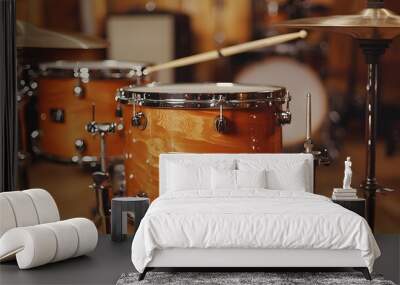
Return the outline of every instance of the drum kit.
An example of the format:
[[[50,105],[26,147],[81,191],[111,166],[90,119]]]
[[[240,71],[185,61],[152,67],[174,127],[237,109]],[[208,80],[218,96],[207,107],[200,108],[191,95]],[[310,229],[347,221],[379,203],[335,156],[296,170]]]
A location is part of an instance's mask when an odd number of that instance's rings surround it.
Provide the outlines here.
[[[160,153],[171,152],[224,152],[229,153],[282,152],[282,138],[295,144],[300,140],[295,119],[291,129],[291,111],[288,106],[291,98],[285,87],[248,84],[261,82],[255,77],[261,74],[268,79],[274,77],[277,69],[283,69],[288,77],[309,74],[307,83],[301,78],[291,85],[281,78],[273,79],[282,86],[306,93],[310,90],[325,107],[326,97],[322,87],[310,71],[302,66],[297,66],[291,62],[279,62],[255,68],[261,69],[261,73],[250,69],[240,75],[238,81],[247,84],[216,83],[157,84],[152,81],[152,74],[160,70],[182,66],[231,55],[258,48],[303,38],[308,34],[304,30],[300,32],[277,36],[175,60],[168,63],[152,66],[148,64],[111,61],[60,61],[39,63],[34,80],[38,114],[38,130],[33,132],[33,146],[37,153],[54,160],[84,164],[88,163],[100,165],[100,170],[93,173],[93,183],[90,187],[96,191],[98,220],[107,228],[109,212],[110,199],[113,194],[108,171],[109,166],[122,161],[125,166],[126,191],[122,195],[137,196],[147,196],[151,199],[158,197],[158,158]],[[369,76],[367,103],[367,178],[364,188],[369,199],[369,219],[373,218],[373,206],[377,186],[375,176],[376,101],[379,94],[378,60],[393,37],[400,33],[400,18],[382,7],[382,1],[370,0],[367,9],[359,15],[304,19],[284,22],[279,26],[344,32],[358,38],[367,57]],[[310,136],[320,125],[325,110],[316,110],[313,118],[307,117],[308,127],[306,145],[306,151],[314,153]],[[91,49],[91,42],[86,40],[83,45],[79,39],[56,34],[57,48],[62,48],[64,42],[70,48]],[[44,41],[35,40],[36,47],[48,47],[47,42],[54,42],[50,38]],[[282,126],[289,127],[283,135]],[[49,38],[50,33],[46,31],[42,34]],[[99,47],[98,42],[94,42],[93,47]],[[311,102],[308,95],[308,111]],[[34,43],[28,39],[25,43]],[[295,112],[307,112],[301,109]],[[24,47],[24,40],[19,47]],[[36,37],[42,36],[38,31]]]

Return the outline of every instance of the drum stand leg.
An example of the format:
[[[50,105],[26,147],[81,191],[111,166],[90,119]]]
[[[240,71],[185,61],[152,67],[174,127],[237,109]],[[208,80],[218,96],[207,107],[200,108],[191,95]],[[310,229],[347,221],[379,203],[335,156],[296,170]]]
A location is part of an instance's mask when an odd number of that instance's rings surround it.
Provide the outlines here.
[[[110,200],[112,193],[112,188],[107,169],[106,160],[106,134],[115,132],[115,123],[97,123],[95,120],[95,107],[93,104],[92,109],[92,121],[86,125],[86,129],[90,134],[96,135],[98,134],[100,138],[100,158],[101,170],[97,171],[92,174],[93,182],[89,187],[95,191],[96,195],[96,204],[97,208],[95,220],[100,224],[101,224],[104,230],[107,234],[110,233]]]
[[[105,138],[106,134],[104,132],[100,132],[100,154],[101,170],[93,173],[92,172],[93,184],[89,187],[94,190],[96,194],[96,215],[95,220],[97,225],[102,227],[106,233],[110,233],[110,216],[109,212],[110,206],[109,204],[111,189],[112,188],[110,183],[109,174],[106,167],[105,148]]]
[[[366,177],[364,181],[361,185],[361,189],[365,192],[366,202],[366,218],[373,232],[374,228],[376,195],[377,190],[382,190],[382,187],[378,185],[376,177],[376,148],[377,126],[378,101],[381,91],[381,87],[380,66],[379,62],[386,49],[389,45],[389,41],[360,40],[360,46],[365,56],[366,62],[368,66],[368,72],[367,89],[365,111],[365,133],[366,155]]]

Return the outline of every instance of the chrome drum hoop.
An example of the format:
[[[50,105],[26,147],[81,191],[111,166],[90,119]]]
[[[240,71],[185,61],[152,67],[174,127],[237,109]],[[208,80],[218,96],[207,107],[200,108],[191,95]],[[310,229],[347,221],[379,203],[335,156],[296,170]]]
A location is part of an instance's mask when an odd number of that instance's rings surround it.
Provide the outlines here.
[[[39,75],[42,77],[65,78],[79,78],[88,80],[91,79],[131,79],[145,77],[143,74],[143,70],[149,65],[145,63],[138,63],[117,61],[113,60],[95,61],[61,61],[43,63],[39,65]]]
[[[229,93],[164,93],[142,92],[137,92],[130,90],[131,86],[127,88],[122,88],[117,91],[116,101],[123,104],[127,104],[152,107],[157,108],[199,109],[218,109],[221,105],[225,108],[255,108],[263,106],[281,105],[290,101],[290,96],[284,87],[273,87],[274,90],[255,92]]]

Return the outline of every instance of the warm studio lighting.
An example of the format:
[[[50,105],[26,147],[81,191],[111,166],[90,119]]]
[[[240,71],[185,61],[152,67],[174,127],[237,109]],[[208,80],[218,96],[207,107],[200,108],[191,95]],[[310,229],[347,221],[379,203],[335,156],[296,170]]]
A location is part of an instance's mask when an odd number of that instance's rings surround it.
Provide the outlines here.
[[[0,116],[1,131],[0,220],[0,284],[191,284],[237,284],[276,284],[287,283],[362,284],[367,279],[382,284],[400,283],[400,169],[400,116],[398,68],[400,61],[400,3],[395,0],[168,0],[3,0],[0,4]]]

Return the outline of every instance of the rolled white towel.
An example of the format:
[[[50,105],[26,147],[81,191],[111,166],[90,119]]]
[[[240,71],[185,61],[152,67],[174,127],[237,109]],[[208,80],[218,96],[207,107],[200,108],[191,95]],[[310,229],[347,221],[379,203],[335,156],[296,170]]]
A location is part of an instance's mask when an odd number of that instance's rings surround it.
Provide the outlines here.
[[[15,218],[17,227],[22,227],[36,225],[39,223],[38,215],[33,201],[30,196],[22,191],[13,191],[11,192],[4,192],[0,193],[0,195],[8,200],[13,211]]]
[[[17,262],[20,269],[26,269],[36,267],[47,263],[54,262],[86,254],[95,249],[98,239],[98,232],[93,222],[84,218],[76,218],[68,220],[33,226],[15,228],[8,231],[0,238],[0,262],[16,255]]]
[[[0,261],[12,259],[15,254],[17,262],[20,269],[27,269],[45,264],[51,262],[55,255],[56,254],[57,244],[56,238],[53,232],[48,228],[41,225],[34,226],[13,228],[5,233],[0,239]]]
[[[56,204],[53,198],[50,193],[45,190],[37,188],[33,189],[24,190],[23,192],[29,195],[33,202],[39,219],[39,224],[55,222],[60,220],[59,212]]]
[[[52,223],[44,224],[43,226],[48,228],[52,230],[52,231],[56,237],[57,246],[55,255],[51,262],[56,262],[62,260],[67,259],[74,256],[77,249],[79,240],[77,231],[71,227],[71,224],[66,221],[60,221]]]
[[[3,196],[0,195],[0,237],[6,232],[10,229],[14,228],[17,226],[13,210],[8,199]]]
[[[92,221],[85,218],[75,218],[67,220],[63,222],[69,223],[75,228],[78,234],[78,247],[74,255],[74,257],[82,255],[92,251],[96,248],[98,240],[98,233],[97,229],[95,225]]]

